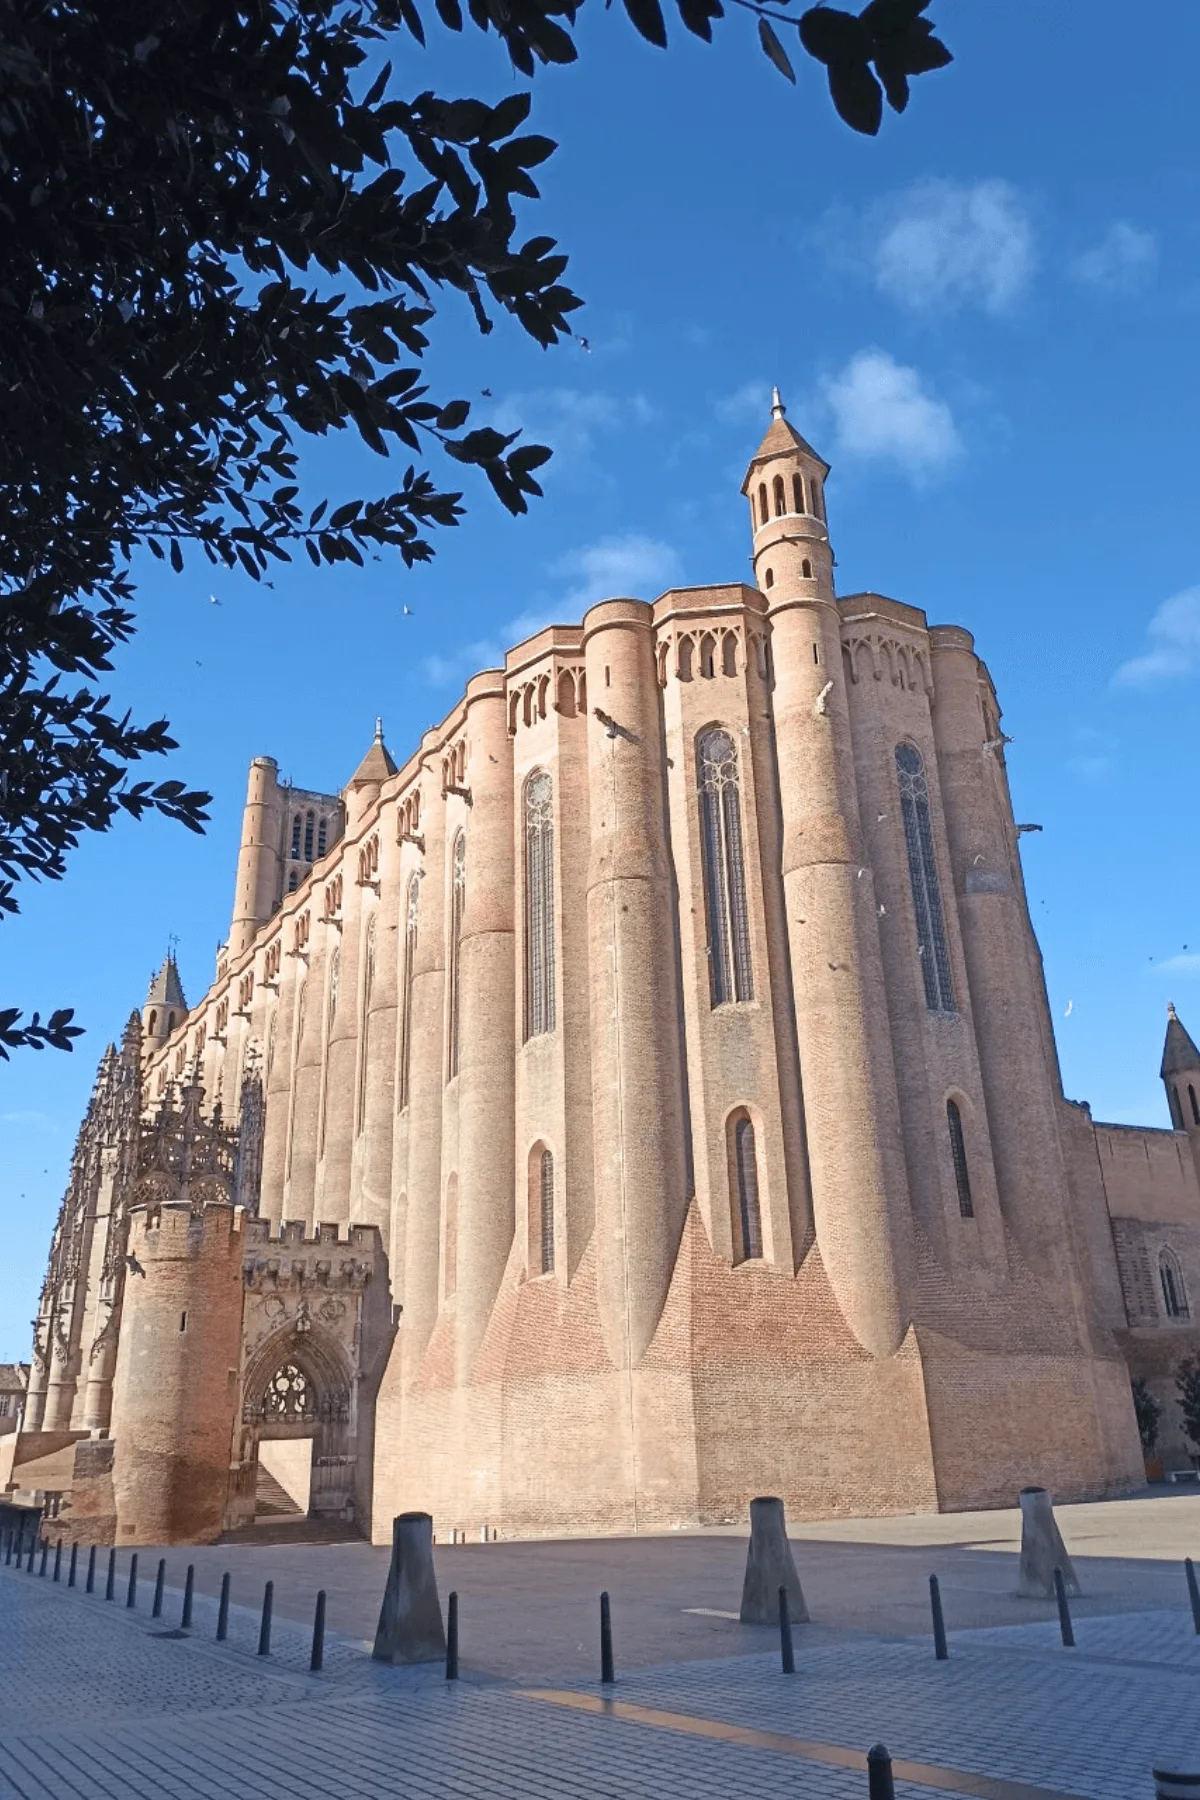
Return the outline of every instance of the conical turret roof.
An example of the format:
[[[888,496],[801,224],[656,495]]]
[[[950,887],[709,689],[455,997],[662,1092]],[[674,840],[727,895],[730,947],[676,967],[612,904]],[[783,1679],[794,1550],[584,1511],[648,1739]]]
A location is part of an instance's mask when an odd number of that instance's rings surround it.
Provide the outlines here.
[[[1160,1074],[1164,1078],[1170,1075],[1200,1070],[1200,1052],[1176,1014],[1174,1004],[1168,1004],[1168,1022]]]
[[[830,472],[830,466],[795,429],[786,418],[786,409],[777,387],[773,391],[771,422],[750,464],[743,486],[744,493],[760,463],[782,455],[789,455],[798,451],[818,465],[824,476]]]
[[[365,785],[380,785],[384,780],[397,773],[397,767],[390,755],[383,740],[382,720],[377,718],[375,734],[372,744],[348,785],[355,788]]]
[[[173,953],[168,952],[160,968],[151,980],[146,1005],[164,1005],[186,1010],[186,1003],[177,966]]]

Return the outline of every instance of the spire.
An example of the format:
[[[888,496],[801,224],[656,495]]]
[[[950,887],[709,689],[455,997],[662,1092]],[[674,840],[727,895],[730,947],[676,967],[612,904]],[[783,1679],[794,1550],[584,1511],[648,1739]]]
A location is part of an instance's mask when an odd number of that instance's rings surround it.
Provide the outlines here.
[[[1168,1003],[1168,1020],[1160,1075],[1164,1078],[1185,1072],[1200,1071],[1200,1052],[1178,1017],[1173,1003]]]
[[[348,785],[354,789],[368,784],[377,786],[397,772],[397,767],[384,744],[382,719],[377,717],[373,742]]]
[[[831,468],[786,419],[787,408],[782,400],[778,386],[772,388],[771,422],[752,461],[741,491],[746,492],[761,463],[782,456],[793,456],[798,452],[816,464],[823,478],[829,474]]]
[[[146,1005],[174,1007],[187,1011],[186,1003],[173,950],[169,950],[159,970],[152,978],[147,996]]]

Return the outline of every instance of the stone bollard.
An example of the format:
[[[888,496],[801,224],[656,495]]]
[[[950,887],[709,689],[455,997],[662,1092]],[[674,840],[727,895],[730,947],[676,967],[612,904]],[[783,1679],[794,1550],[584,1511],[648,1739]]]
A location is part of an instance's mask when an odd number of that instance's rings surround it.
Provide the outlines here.
[[[1017,1597],[1055,1599],[1054,1569],[1061,1571],[1064,1588],[1069,1595],[1079,1596],[1081,1588],[1055,1520],[1050,1495],[1043,1487],[1032,1487],[1021,1490],[1022,1536]]]
[[[72,1544],[69,1566],[67,1585],[73,1588],[76,1584],[78,1549],[78,1541]]]
[[[228,1634],[228,1628],[230,1601],[231,1576],[228,1571],[222,1574],[216,1630],[216,1640],[220,1642],[226,1641]]]
[[[615,1674],[610,1596],[607,1591],[603,1591],[600,1596],[601,1685],[610,1686],[615,1685]]]
[[[166,1558],[160,1558],[158,1562],[152,1607],[152,1619],[161,1619],[163,1607],[165,1586]]]
[[[432,1519],[428,1513],[410,1512],[394,1518],[391,1562],[372,1654],[375,1659],[394,1664],[404,1664],[445,1660],[446,1643],[432,1554]]]
[[[326,1590],[319,1590],[316,1597],[310,1656],[310,1672],[320,1672],[323,1668],[326,1610]]]
[[[772,1497],[758,1497],[750,1502],[750,1538],[739,1618],[742,1623],[775,1626],[779,1618],[779,1589],[786,1589],[790,1618],[793,1623],[809,1623],[809,1615],[787,1537],[783,1501]]]
[[[1196,1800],[1200,1793],[1200,1773],[1186,1773],[1166,1770],[1155,1767],[1152,1771],[1155,1787],[1155,1800]]]
[[[867,1752],[868,1792],[869,1800],[895,1800],[894,1778],[891,1758],[886,1746],[878,1742]]]

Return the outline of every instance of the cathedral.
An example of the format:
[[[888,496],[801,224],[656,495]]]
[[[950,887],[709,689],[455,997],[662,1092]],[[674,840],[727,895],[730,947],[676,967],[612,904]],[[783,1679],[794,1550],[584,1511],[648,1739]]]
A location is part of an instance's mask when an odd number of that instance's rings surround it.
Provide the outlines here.
[[[269,756],[252,762],[229,930],[209,991],[189,1007],[171,957],[100,1068],[50,1253],[8,1493],[42,1499],[70,1538],[127,1545],[209,1541],[291,1508],[383,1542],[398,1511],[428,1510],[444,1538],[656,1531],[743,1519],[752,1495],[780,1494],[794,1517],[919,1512],[1007,1504],[1030,1482],[1062,1499],[1127,1492],[1145,1477],[1130,1380],[1169,1400],[1178,1359],[1198,1345],[1190,1295],[1200,1300],[1200,1053],[1172,1011],[1162,1066],[1171,1122],[1158,1130],[1103,1124],[1064,1096],[1007,781],[1000,704],[968,630],[873,592],[836,596],[826,514],[827,465],[792,426],[779,399],[744,481],[755,580],[599,602],[577,623],[546,627],[469,681],[460,700],[398,768],[380,731],[345,788],[329,793],[288,785]],[[1160,1448],[1168,1465],[1190,1461],[1170,1406]]]

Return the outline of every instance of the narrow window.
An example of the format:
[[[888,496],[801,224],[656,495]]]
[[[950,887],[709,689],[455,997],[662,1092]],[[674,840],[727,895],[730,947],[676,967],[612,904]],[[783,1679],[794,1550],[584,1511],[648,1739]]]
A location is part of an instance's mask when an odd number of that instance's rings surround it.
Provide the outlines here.
[[[361,1134],[365,1118],[372,997],[375,975],[376,945],[376,915],[373,911],[367,925],[364,948],[364,964],[359,1041],[359,1070],[356,1103],[356,1136]]]
[[[1177,1089],[1172,1086],[1167,1089],[1170,1112],[1175,1128],[1181,1131],[1186,1129],[1184,1118]]]
[[[315,821],[313,812],[306,813],[304,840],[304,860],[311,863],[313,859],[314,837],[314,827]]]
[[[1190,1310],[1180,1266],[1174,1252],[1166,1248],[1160,1255],[1159,1265],[1160,1281],[1166,1315],[1173,1319],[1186,1319],[1190,1317]]]
[[[739,779],[735,741],[729,733],[716,727],[703,733],[696,745],[703,875],[707,916],[711,1001],[713,1006],[754,998],[743,854]]]
[[[807,559],[802,559],[802,577],[805,579],[812,579],[812,567],[811,562]]]
[[[405,1110],[409,1101],[409,1080],[411,1055],[413,980],[417,941],[420,876],[414,871],[408,882],[403,961],[403,989],[401,997],[400,1050],[397,1090],[397,1110]]]
[[[298,884],[299,876],[297,871],[293,869],[289,874],[288,887],[288,892],[291,893],[296,891]]]
[[[786,510],[785,490],[782,476],[775,476],[773,483],[774,504],[776,517],[783,516]]]
[[[169,1035],[175,1029],[176,1018],[173,1011],[168,1014],[168,1022],[167,1029]]]
[[[803,482],[800,473],[794,473],[793,478],[793,488],[794,510],[797,514],[803,514],[805,511]]]
[[[180,1318],[179,1329],[180,1333],[186,1332],[187,1322],[187,1310],[181,1312]]]
[[[552,1032],[555,1026],[555,951],[553,785],[549,773],[537,770],[527,780],[525,790],[526,982],[526,1038]]]
[[[755,1136],[753,1124],[749,1117],[742,1113],[734,1122],[733,1133],[734,1169],[737,1193],[737,1232],[736,1257],[738,1261],[762,1259],[763,1251]]]
[[[813,514],[820,519],[824,520],[823,496],[821,488],[816,478],[810,478],[810,487],[812,510]]]
[[[900,790],[902,816],[926,1003],[929,1011],[949,1013],[955,1011],[955,1005],[941,899],[932,837],[928,788],[921,757],[912,744],[901,744],[894,750]]]
[[[1200,1105],[1198,1105],[1197,1096],[1193,1085],[1189,1083],[1188,1088],[1189,1100],[1194,1123],[1200,1124]]]
[[[765,572],[765,586],[768,590],[772,588],[774,584],[774,576],[772,568],[768,568]]]
[[[448,1299],[456,1293],[457,1267],[457,1233],[458,1183],[456,1174],[451,1174],[447,1182],[445,1198],[444,1237],[444,1297]]]
[[[765,484],[759,484],[759,509],[760,525],[764,525],[768,522],[769,514],[767,490]]]
[[[960,1111],[955,1101],[949,1099],[946,1104],[947,1120],[960,1214],[964,1218],[974,1218],[973,1202],[970,1185],[964,1135]]]
[[[454,1079],[459,1074],[460,1058],[461,946],[462,921],[465,892],[465,835],[460,829],[454,841],[452,857],[452,883],[450,928],[447,1051],[447,1079]]]
[[[703,679],[713,679],[715,672],[715,640],[711,634],[707,633],[701,638],[700,651],[700,671]]]
[[[156,1010],[152,1010],[150,1014],[148,1030],[150,1035],[154,1035],[157,1028],[157,1014]]]
[[[693,644],[690,637],[685,636],[679,640],[678,653],[678,662],[679,678],[681,682],[690,682],[693,677]]]
[[[317,855],[319,859],[325,855],[327,846],[327,821],[325,817],[321,817],[319,821],[318,830]]]
[[[302,823],[300,814],[296,813],[293,818],[292,827],[291,847],[290,854],[293,859],[299,859],[301,851],[301,835]]]
[[[554,1159],[550,1150],[546,1149],[541,1152],[539,1174],[540,1227],[540,1269],[542,1274],[553,1273],[555,1256],[554,1213]]]
[[[736,636],[733,632],[726,632],[722,639],[722,672],[727,677],[734,677],[737,673],[737,658],[738,644]]]

